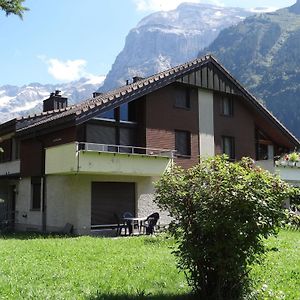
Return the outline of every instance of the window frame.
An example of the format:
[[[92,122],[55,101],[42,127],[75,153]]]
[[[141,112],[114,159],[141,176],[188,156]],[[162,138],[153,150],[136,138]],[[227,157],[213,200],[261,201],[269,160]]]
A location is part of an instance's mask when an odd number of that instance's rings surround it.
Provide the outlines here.
[[[41,205],[42,195],[42,178],[40,177],[31,177],[31,197],[30,210],[33,211],[41,211],[42,203]],[[38,199],[37,200],[35,199],[36,195],[38,195]],[[38,188],[38,190],[36,193],[35,189]]]
[[[225,95],[227,96],[223,95],[221,99],[220,112],[221,115],[227,117],[233,117],[234,115],[234,101],[232,97]],[[226,111],[225,109],[225,100],[228,100],[228,113],[226,108]]]
[[[177,130],[176,128],[175,133],[175,145],[176,155],[177,157],[190,158],[191,156],[191,132],[190,132],[186,130]],[[185,134],[186,141],[185,139],[186,146],[185,144],[187,152],[183,153],[179,152],[178,148],[178,144],[182,143],[177,139],[179,139],[179,135],[183,135],[181,134]]]
[[[232,161],[234,161],[236,158],[236,147],[235,138],[233,136],[229,136],[225,135],[221,137],[221,144],[222,154],[224,154],[228,155],[229,159]],[[225,150],[225,140],[229,140],[230,150],[229,148],[229,153],[226,153]]]
[[[190,110],[191,108],[191,102],[190,89],[187,87],[180,87],[178,86],[174,88],[174,107],[180,109]],[[184,101],[182,102],[185,102],[184,105],[181,105],[178,100],[178,98],[181,94],[182,97],[184,92]]]

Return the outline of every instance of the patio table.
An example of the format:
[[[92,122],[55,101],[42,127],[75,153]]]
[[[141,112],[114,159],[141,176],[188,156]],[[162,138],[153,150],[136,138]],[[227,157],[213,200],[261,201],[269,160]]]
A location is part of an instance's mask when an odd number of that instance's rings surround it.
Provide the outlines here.
[[[134,225],[137,224],[138,226],[139,234],[141,234],[141,231],[143,223],[144,222],[146,221],[147,217],[126,217],[122,219],[125,221],[130,227],[131,225],[131,230],[129,229],[130,234],[133,234],[134,232]]]

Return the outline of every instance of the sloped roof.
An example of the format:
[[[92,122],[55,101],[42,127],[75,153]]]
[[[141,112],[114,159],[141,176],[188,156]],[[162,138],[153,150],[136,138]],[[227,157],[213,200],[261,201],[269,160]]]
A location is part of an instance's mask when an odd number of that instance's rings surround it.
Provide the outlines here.
[[[17,119],[16,126],[16,131],[21,134],[57,124],[62,124],[71,121],[75,124],[80,124],[96,116],[100,113],[107,111],[122,104],[139,98],[177,81],[182,81],[184,84],[183,78],[192,73],[199,70],[206,65],[211,64],[227,79],[234,88],[231,92],[241,95],[254,109],[258,110],[282,132],[295,146],[300,147],[299,141],[251,94],[235,79],[229,73],[215,58],[210,55],[204,56],[164,71],[133,83],[121,87],[98,96],[94,98],[90,98],[79,104],[62,109],[41,113],[42,114]]]

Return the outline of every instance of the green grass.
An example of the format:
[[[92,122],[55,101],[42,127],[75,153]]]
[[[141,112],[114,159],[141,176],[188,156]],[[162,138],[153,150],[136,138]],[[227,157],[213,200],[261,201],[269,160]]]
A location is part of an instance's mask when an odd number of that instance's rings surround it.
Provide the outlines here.
[[[269,299],[271,300],[276,299],[300,300],[300,231],[286,230],[285,231],[281,231],[277,238],[272,237],[266,241],[268,250],[265,261],[262,265],[258,265],[253,268],[251,275],[256,282],[257,289],[263,290],[263,300]]]
[[[187,284],[183,273],[178,273],[175,260],[171,252],[171,248],[174,244],[173,240],[165,237],[143,237],[110,239],[112,238],[78,237],[46,237],[35,235],[8,235],[0,238],[0,299],[84,299],[97,300],[101,299],[114,300],[138,299],[155,300],[175,300],[192,299],[188,296],[191,291]],[[299,287],[300,277],[300,232],[282,231],[277,239],[270,239],[267,243],[271,251],[267,254],[266,265],[258,266],[253,270],[252,276],[258,280],[257,287],[261,288],[264,284],[266,298],[272,290],[274,297],[264,299],[300,299],[300,291]],[[285,294],[286,298],[279,298],[281,291]]]

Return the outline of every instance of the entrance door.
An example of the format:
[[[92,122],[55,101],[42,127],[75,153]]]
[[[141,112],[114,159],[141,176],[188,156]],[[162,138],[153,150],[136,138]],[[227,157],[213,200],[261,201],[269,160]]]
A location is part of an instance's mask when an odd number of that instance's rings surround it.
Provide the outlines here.
[[[131,212],[134,216],[135,212],[135,183],[119,182],[92,182],[91,212],[91,225],[102,225],[115,224],[116,220],[113,214],[121,215],[125,212]]]

